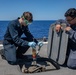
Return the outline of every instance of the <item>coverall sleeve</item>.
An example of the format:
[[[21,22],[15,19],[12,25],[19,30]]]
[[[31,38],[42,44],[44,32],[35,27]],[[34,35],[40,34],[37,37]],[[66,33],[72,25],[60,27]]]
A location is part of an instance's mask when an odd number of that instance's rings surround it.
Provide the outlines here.
[[[29,30],[28,26],[26,26],[24,32],[24,33],[27,37],[29,41],[34,41],[35,43],[39,43],[38,42],[33,36]]]
[[[18,34],[17,27],[13,24],[11,25],[9,25],[9,30],[11,37],[16,44],[20,46],[23,46],[28,45],[28,41],[25,41],[18,36]]]
[[[67,32],[69,34],[69,38],[74,42],[76,43],[76,30],[75,32],[72,28],[71,30]]]

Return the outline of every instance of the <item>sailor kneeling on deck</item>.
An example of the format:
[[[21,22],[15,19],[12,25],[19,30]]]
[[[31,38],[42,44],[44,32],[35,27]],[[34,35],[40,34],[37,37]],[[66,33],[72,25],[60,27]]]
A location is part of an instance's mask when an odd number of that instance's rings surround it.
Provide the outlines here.
[[[4,45],[4,55],[9,64],[13,64],[11,65],[17,64],[17,59],[26,59],[28,58],[23,55],[26,51],[27,51],[29,47],[35,47],[37,45],[41,45],[42,43],[43,42],[39,42],[35,39],[34,38],[32,34],[30,32],[28,28],[28,26],[31,22],[32,24],[33,18],[32,13],[28,12],[24,12],[22,16],[20,17],[22,18],[19,18],[10,22],[8,25],[6,32],[4,36],[3,47]],[[26,37],[25,38],[21,38],[21,35],[24,33]]]

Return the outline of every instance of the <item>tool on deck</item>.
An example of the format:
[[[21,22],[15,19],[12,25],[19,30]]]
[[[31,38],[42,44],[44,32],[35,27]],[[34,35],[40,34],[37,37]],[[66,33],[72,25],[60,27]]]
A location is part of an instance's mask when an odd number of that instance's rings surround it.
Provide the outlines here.
[[[33,65],[38,65],[36,63],[37,57],[42,46],[38,46],[38,50],[35,49],[37,48],[32,48],[32,55],[33,61]]]
[[[36,48],[32,48],[32,56],[33,60],[32,65],[36,65]]]

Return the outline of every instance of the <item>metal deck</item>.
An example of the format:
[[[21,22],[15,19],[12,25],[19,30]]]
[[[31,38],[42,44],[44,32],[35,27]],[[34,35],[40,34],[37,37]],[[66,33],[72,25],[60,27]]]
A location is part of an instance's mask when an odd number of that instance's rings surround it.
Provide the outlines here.
[[[0,55],[0,75],[28,75],[28,74],[22,73],[19,68],[19,65],[9,65],[6,60],[3,60]],[[48,71],[47,72],[35,73],[29,74],[30,75],[76,75],[76,70],[73,70],[66,67],[62,67],[58,70]],[[42,57],[47,57],[47,43],[45,43],[45,44],[41,49],[40,53],[38,54]],[[31,56],[31,47],[26,53],[26,55],[30,54]],[[2,46],[4,45],[0,44],[0,50],[4,47]]]

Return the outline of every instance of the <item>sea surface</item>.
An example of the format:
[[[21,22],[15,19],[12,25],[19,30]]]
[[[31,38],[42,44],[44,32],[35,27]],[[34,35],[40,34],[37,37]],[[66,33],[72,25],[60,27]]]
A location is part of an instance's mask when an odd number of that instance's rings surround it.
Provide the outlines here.
[[[50,25],[56,21],[54,20],[37,20],[33,21],[33,23],[29,25],[29,29],[31,33],[32,33],[34,37],[38,39],[41,38],[45,37],[48,38],[48,34]],[[0,21],[0,40],[3,40],[4,36],[5,33],[7,28],[8,24],[10,21]],[[23,34],[22,36],[24,36]]]

